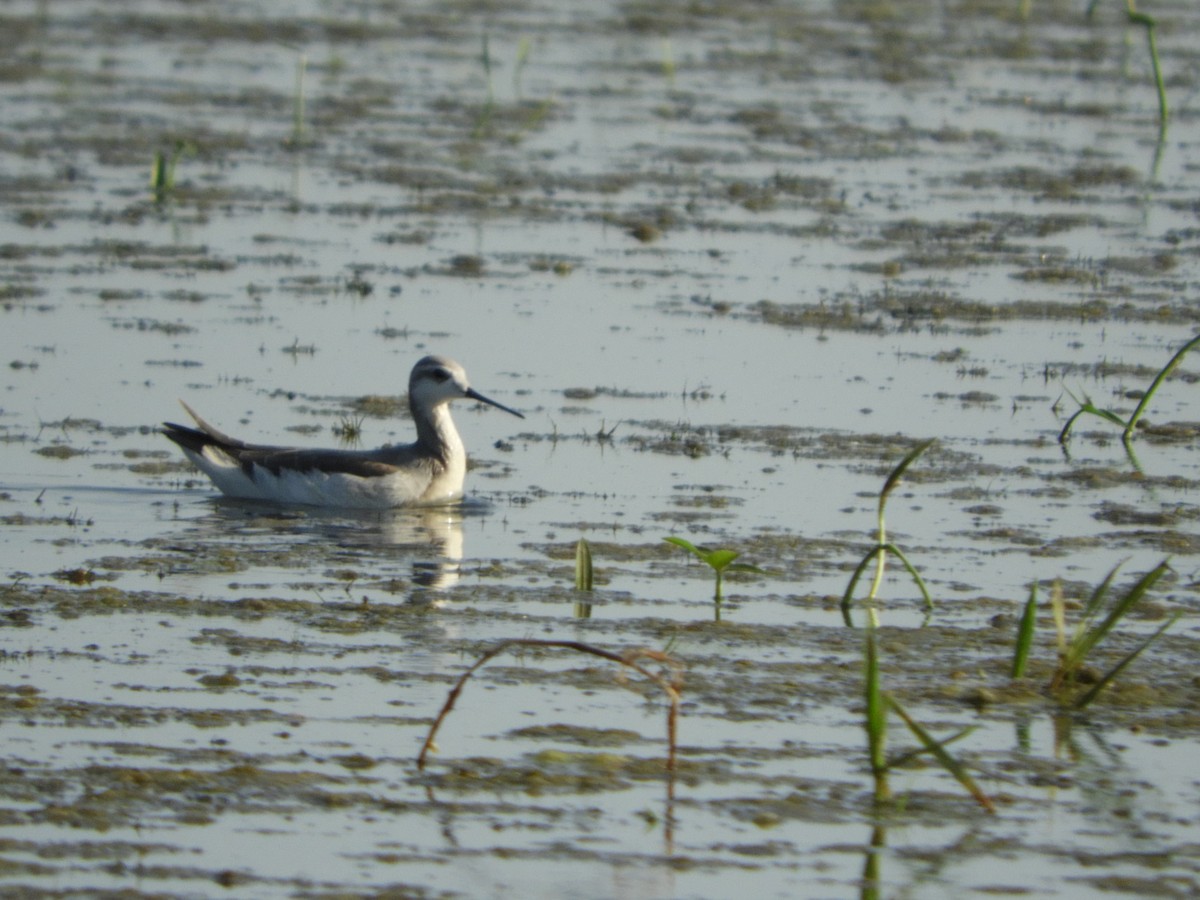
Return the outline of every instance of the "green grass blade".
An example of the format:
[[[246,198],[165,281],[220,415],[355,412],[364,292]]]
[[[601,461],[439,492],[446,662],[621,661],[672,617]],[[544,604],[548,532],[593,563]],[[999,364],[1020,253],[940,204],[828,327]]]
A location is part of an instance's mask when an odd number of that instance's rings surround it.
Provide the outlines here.
[[[976,801],[988,811],[994,813],[995,808],[990,798],[978,785],[962,765],[946,750],[944,742],[939,742],[908,714],[906,710],[893,697],[887,696],[887,704],[898,713],[918,740],[939,762],[972,796]]]
[[[888,496],[900,481],[904,473],[918,457],[937,441],[934,437],[924,441],[912,448],[905,456],[893,469],[885,481],[879,497],[879,509],[881,515]]]
[[[910,562],[901,550],[895,544],[888,544],[883,548],[897,556],[901,561],[916,583],[923,596],[926,610],[932,611],[933,607],[933,602],[929,591],[923,579],[915,567]]]
[[[738,551],[727,549],[717,549],[706,553],[701,557],[705,562],[715,570],[721,571],[727,568],[737,557],[741,555]]]
[[[1128,423],[1113,411],[1095,406],[1090,399],[1085,396],[1084,400],[1080,401],[1071,394],[1072,398],[1081,406],[1068,420],[1059,434],[1059,443],[1065,443],[1073,424],[1081,415],[1088,414],[1097,416],[1124,430]]]
[[[1083,709],[1093,701],[1110,682],[1114,679],[1146,649],[1171,627],[1179,617],[1181,613],[1177,613],[1099,679],[1096,684],[1075,702],[1074,707],[1078,709]]]
[[[878,789],[879,777],[886,773],[888,767],[886,757],[886,720],[887,708],[881,688],[875,627],[867,627],[864,647],[865,665],[864,695],[866,703],[865,727],[867,732],[869,762],[872,772],[876,776]]]
[[[1126,430],[1126,434],[1131,433],[1158,388],[1181,363],[1184,356],[1200,342],[1200,335],[1197,335],[1180,349],[1163,368],[1157,375],[1145,392],[1130,418]]]
[[[1092,649],[1109,633],[1141,598],[1169,569],[1168,560],[1163,560],[1159,565],[1145,574],[1116,603],[1102,622],[1090,628],[1071,645],[1068,652],[1068,659],[1076,663],[1081,663]]]
[[[1127,423],[1116,413],[1109,409],[1096,407],[1090,403],[1082,411],[1104,419],[1117,426],[1124,428]]]
[[[305,81],[307,65],[306,55],[300,54],[297,63],[293,101],[293,130],[291,138],[294,145],[298,146],[304,142],[305,118]]]
[[[663,540],[681,548],[693,554],[703,560],[707,556],[706,552],[685,539],[673,536],[671,537],[665,537]]]
[[[889,764],[891,768],[899,768],[917,758],[930,753],[929,749],[922,747],[892,757]],[[978,726],[967,726],[939,742],[944,748],[974,732]]]
[[[850,611],[855,589],[859,580],[869,564],[878,554],[887,552],[883,546],[875,546],[863,558],[858,565],[852,575],[842,598],[840,607],[846,627],[853,627]]]
[[[1037,590],[1036,580],[1032,585],[1018,628],[1016,643],[1010,677],[1014,679],[1023,677],[1031,648],[1036,624]]]
[[[1086,621],[1093,619],[1102,607],[1112,583],[1123,562],[1114,566],[1099,585],[1093,591],[1082,613],[1082,619]]]
[[[1157,26],[1156,20],[1147,14],[1136,11],[1132,2],[1128,2],[1128,18],[1131,23],[1141,25],[1146,29],[1148,45],[1157,91],[1160,115],[1160,122],[1164,127],[1169,117],[1169,107],[1158,53],[1156,36]]]
[[[1075,411],[1068,419],[1058,436],[1058,443],[1065,444],[1069,436],[1069,434],[1076,420],[1083,414],[1084,410],[1081,408]]]

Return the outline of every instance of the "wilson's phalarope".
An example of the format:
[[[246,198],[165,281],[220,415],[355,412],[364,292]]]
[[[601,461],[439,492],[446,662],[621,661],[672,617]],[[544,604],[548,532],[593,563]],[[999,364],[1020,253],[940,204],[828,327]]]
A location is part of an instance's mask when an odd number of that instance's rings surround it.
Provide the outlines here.
[[[453,502],[462,496],[467,460],[465,448],[452,420],[448,403],[467,397],[524,418],[523,414],[488,398],[470,388],[463,366],[446,357],[426,356],[416,363],[410,375],[408,394],[410,410],[417,429],[416,442],[365,451],[293,448],[245,443],[214,428],[183,403],[199,429],[166,422],[162,434],[181,447],[186,456],[208,476],[223,493],[233,497],[322,506],[384,508],[408,505],[432,505]]]

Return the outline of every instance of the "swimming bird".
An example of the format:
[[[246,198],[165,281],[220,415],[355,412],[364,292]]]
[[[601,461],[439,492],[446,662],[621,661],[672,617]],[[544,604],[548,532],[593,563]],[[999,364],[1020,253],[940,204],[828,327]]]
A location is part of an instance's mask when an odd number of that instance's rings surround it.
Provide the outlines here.
[[[181,448],[186,456],[225,494],[232,497],[331,507],[381,508],[452,503],[462,497],[467,463],[466,450],[450,415],[449,402],[458,399],[474,399],[524,419],[522,414],[471,389],[464,368],[454,360],[440,356],[426,356],[416,363],[409,377],[408,402],[417,432],[416,442],[370,450],[310,449],[251,444],[224,434],[182,403],[199,428],[165,422],[162,433]]]

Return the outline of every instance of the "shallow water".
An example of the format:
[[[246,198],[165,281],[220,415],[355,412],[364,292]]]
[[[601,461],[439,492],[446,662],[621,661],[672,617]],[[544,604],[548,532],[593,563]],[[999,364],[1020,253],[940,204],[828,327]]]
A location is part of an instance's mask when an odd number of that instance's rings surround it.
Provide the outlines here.
[[[1056,439],[1078,396],[1129,413],[1159,368],[1194,334],[1197,267],[1194,7],[1155,4],[1173,118],[1161,143],[1143,33],[1104,7],[1089,22],[1073,4],[1037,4],[1022,22],[1014,4],[578,5],[202,4],[9,4],[3,12],[0,361],[0,528],[5,722],[0,882],[6,891],[203,895],[730,896],[752,884],[761,896],[1192,895],[1196,890],[1196,489],[1192,357],[1156,393],[1129,456],[1109,423],[1081,418],[1065,451]],[[409,439],[407,416],[375,414],[400,399],[411,363],[429,351],[459,358],[479,389],[528,417],[460,404],[455,417],[475,462],[462,509],[376,513],[279,509],[221,500],[154,429],[185,400],[222,429],[259,440],[326,445],[350,422],[367,445]],[[941,768],[923,761],[893,773],[894,807],[873,805],[860,714],[862,633],[844,626],[837,601],[871,540],[882,479],[912,445],[938,438],[887,505],[887,529],[931,586],[932,615],[897,563],[882,586],[885,685],[938,736],[976,729],[953,746],[998,806],[989,816]],[[1008,679],[1015,624],[1031,582],[1061,578],[1075,606],[1120,561],[1122,586],[1169,555],[1174,569],[1096,657],[1106,668],[1177,611],[1181,617],[1084,715],[1064,711],[1044,688],[1054,664],[1053,624],[1045,606],[1029,679]],[[454,678],[495,640],[582,640],[616,650],[667,647],[685,666],[678,781],[667,795],[662,699],[594,659],[529,648],[496,659],[467,686],[424,773],[414,757]],[[738,549],[767,574],[730,576],[717,624],[710,575],[661,540],[671,534]],[[154,154],[186,141],[172,187],[156,199],[147,180]],[[585,599],[572,589],[578,538],[592,542],[598,588]],[[295,132],[296,73],[304,57],[303,132]],[[895,720],[893,749],[912,745]]]

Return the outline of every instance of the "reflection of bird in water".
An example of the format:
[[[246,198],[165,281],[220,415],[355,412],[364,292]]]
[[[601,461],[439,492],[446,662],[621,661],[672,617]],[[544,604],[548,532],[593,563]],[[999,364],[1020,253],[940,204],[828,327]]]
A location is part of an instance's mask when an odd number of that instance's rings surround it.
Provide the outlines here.
[[[428,507],[371,513],[338,513],[334,511],[311,511],[306,517],[322,536],[325,544],[348,550],[362,549],[375,558],[380,548],[385,548],[387,562],[407,570],[407,578],[401,577],[409,582],[408,599],[412,601],[436,601],[429,593],[441,591],[458,584],[464,552],[464,515],[483,512],[487,507],[468,504]],[[317,517],[331,517],[319,526]],[[377,568],[377,572],[386,582],[387,576]]]
[[[354,572],[354,583],[385,603],[391,598],[437,604],[439,593],[459,583],[464,555],[464,523],[467,516],[487,516],[491,506],[481,502],[375,511],[311,507],[288,510],[235,500],[223,500],[209,506],[206,512],[185,522],[183,529],[164,539],[163,547],[182,552],[178,565],[159,572],[160,579],[187,574],[190,589],[195,589],[195,577],[211,576],[220,587],[228,587],[228,566],[224,563],[214,571],[203,562],[207,559],[240,559],[246,568],[255,570],[259,586],[290,587],[297,577],[297,565],[312,574],[345,571]],[[287,554],[281,569],[280,554]]]
[[[419,522],[412,523],[411,530],[417,540],[424,538],[424,548],[436,550],[436,555],[423,557],[414,556],[411,566],[412,581],[418,590],[413,592],[410,600],[420,600],[420,589],[439,591],[454,586],[460,578],[460,567],[464,552],[462,509],[452,508],[430,508],[420,512]],[[394,532],[393,541],[398,544],[402,542]]]
[[[224,494],[239,498],[333,507],[383,508],[411,505],[433,505],[453,502],[462,497],[467,458],[466,451],[449,412],[450,401],[466,398],[489,404],[519,417],[523,415],[471,389],[463,366],[446,357],[428,356],[418,361],[411,372],[408,393],[410,410],[417,429],[416,442],[365,451],[295,448],[250,444],[226,435],[206,422],[184,403],[199,429],[166,422],[163,434],[182,448],[186,456],[205,473]]]

